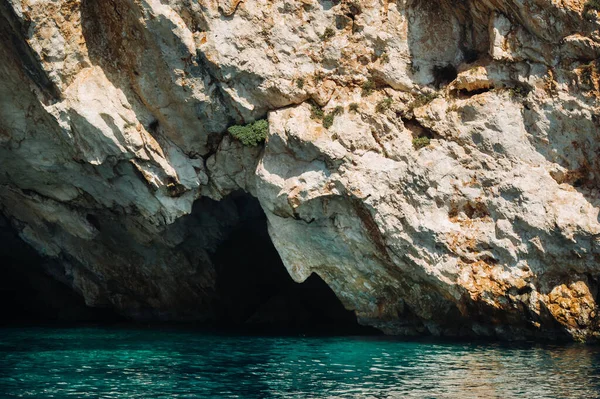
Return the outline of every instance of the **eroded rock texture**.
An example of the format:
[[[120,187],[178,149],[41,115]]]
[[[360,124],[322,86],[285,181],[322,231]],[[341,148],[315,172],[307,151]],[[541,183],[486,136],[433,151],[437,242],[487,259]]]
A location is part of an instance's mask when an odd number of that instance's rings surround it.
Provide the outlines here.
[[[513,338],[541,337],[586,340],[599,338],[598,287],[600,275],[599,166],[600,15],[583,0],[463,0],[220,1],[165,0],[1,0],[0,7],[0,209],[25,241],[62,268],[59,275],[92,306],[109,306],[133,318],[210,320],[218,311],[220,279],[236,276],[218,272],[218,249],[248,216],[235,200],[243,191],[257,198],[268,219],[269,234],[290,275],[299,283],[315,272],[362,322],[392,334],[474,335]],[[228,126],[268,117],[271,130],[264,146],[246,147],[225,133]],[[314,116],[318,107],[337,116],[325,123]]]

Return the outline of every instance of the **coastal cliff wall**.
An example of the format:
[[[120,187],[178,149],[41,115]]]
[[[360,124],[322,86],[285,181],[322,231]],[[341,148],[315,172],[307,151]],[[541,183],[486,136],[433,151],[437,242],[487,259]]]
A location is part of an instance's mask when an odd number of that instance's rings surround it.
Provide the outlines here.
[[[598,293],[600,278],[600,115],[600,17],[596,1],[578,0],[430,0],[352,0],[348,1],[286,0],[0,0],[0,211],[24,240],[54,265],[52,275],[72,287],[91,307],[110,307],[132,318],[171,320],[213,319],[219,279],[236,277],[219,271],[213,254],[239,224],[249,220],[240,198],[256,197],[266,215],[269,234],[286,269],[297,283],[316,273],[360,322],[397,335],[486,336],[515,339],[537,337],[588,340],[599,338]],[[246,145],[226,132],[229,127],[267,118],[269,127],[265,143]]]

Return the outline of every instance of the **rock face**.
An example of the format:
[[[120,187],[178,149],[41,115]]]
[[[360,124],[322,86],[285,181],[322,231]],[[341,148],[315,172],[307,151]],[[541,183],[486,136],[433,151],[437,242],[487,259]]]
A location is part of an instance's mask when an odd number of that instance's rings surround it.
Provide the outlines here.
[[[591,340],[600,337],[598,307],[600,276],[600,103],[600,13],[584,0],[464,0],[219,1],[163,0],[1,0],[0,15],[0,210],[27,243],[60,268],[51,273],[83,296],[90,307],[109,306],[132,318],[211,320],[220,280],[237,278],[217,270],[215,251],[247,216],[233,198],[244,192],[257,198],[268,219],[269,234],[289,274],[299,283],[317,273],[361,322],[392,334],[429,334],[445,336],[487,336],[514,339],[537,337]],[[264,146],[246,147],[226,133],[228,126],[248,123],[267,116],[271,128]]]

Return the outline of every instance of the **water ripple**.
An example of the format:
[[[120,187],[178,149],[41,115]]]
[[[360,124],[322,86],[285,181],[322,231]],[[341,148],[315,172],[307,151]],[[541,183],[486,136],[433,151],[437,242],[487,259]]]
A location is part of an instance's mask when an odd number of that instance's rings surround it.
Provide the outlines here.
[[[600,348],[581,345],[556,346],[404,342],[385,339],[328,337],[322,338],[218,336],[196,332],[90,328],[68,329],[0,329],[0,398],[233,398],[381,398],[595,398],[600,397]]]

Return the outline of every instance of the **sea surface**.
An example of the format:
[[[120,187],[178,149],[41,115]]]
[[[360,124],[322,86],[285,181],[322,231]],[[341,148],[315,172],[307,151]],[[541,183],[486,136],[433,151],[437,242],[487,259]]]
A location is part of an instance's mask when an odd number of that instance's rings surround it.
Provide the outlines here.
[[[303,398],[600,398],[600,347],[577,344],[563,345],[468,343],[452,342],[406,341],[375,337],[250,336],[173,329],[111,328],[0,328],[0,398]]]

